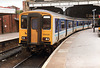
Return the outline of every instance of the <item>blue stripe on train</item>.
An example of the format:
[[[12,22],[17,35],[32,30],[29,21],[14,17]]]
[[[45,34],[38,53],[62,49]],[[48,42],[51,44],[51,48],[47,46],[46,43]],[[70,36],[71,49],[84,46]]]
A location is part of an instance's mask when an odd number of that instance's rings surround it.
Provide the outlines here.
[[[60,35],[65,33],[67,31],[62,31],[58,33],[60,34]],[[76,28],[82,28],[83,26],[76,26],[78,27],[73,27]],[[67,29],[68,32],[73,30],[72,29],[71,27],[71,29]],[[58,36],[58,34],[55,34],[55,36]],[[87,25],[86,25],[83,27],[87,27]]]

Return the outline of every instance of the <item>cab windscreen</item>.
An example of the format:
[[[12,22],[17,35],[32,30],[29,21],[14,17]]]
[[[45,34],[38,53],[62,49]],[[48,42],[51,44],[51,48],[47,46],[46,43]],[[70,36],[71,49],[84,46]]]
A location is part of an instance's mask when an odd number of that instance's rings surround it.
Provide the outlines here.
[[[21,18],[21,28],[23,29],[27,29],[27,15],[22,15]]]
[[[51,29],[51,16],[43,16],[43,29],[47,30]]]

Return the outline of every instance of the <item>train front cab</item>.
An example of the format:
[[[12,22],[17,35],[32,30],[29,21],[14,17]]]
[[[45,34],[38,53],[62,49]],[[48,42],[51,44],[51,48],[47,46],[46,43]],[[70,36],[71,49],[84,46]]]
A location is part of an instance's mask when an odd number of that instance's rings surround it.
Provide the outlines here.
[[[39,51],[36,49],[40,49],[44,47],[45,45],[45,47],[52,44],[51,40],[52,42],[52,25],[51,27],[52,23],[52,15],[48,14],[50,13],[36,12],[26,12],[28,13],[23,13],[20,17],[24,15],[28,16],[27,17],[27,29],[23,29],[20,27],[19,37],[20,35],[19,39],[19,43],[23,44],[22,40],[23,41],[26,41],[27,43],[27,45],[26,45],[29,49],[35,51]],[[26,34],[26,35],[23,34],[27,33]]]

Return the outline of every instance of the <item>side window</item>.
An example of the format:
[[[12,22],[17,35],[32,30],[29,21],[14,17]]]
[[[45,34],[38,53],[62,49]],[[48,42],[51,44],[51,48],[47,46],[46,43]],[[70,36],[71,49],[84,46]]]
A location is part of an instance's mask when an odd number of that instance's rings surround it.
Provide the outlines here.
[[[77,22],[75,20],[74,22],[74,26],[77,26]]]
[[[68,27],[71,28],[72,28],[72,22],[70,20]]]
[[[64,30],[65,28],[65,21],[63,20],[61,20],[61,30]]]
[[[88,21],[88,25],[90,25],[90,21]]]
[[[84,25],[86,25],[86,21],[85,20]]]
[[[83,21],[83,25],[85,25],[85,23],[87,22]]]
[[[86,25],[88,25],[88,21],[87,20]]]
[[[78,22],[79,23],[77,20],[77,26],[79,26]]]
[[[82,24],[82,22],[80,22],[80,27]]]
[[[81,24],[82,23],[78,21],[78,25],[80,26]]]
[[[82,26],[84,22],[80,21],[79,22],[79,26]]]
[[[80,26],[82,26],[84,22],[81,21],[80,24]]]
[[[89,21],[89,26],[91,23],[91,21]]]

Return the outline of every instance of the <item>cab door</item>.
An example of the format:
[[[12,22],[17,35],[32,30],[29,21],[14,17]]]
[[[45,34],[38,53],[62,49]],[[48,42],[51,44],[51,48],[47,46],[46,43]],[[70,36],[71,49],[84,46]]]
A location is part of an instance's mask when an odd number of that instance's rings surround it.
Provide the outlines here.
[[[31,19],[31,43],[35,43],[36,44],[37,43],[39,38],[38,37],[38,23],[39,23],[37,18],[33,17]]]
[[[29,15],[28,13],[28,18],[27,25],[28,23],[27,27],[28,25],[27,34],[27,40],[28,38],[27,42],[28,44],[32,44],[39,45],[41,44],[42,30],[42,15],[38,13],[30,13]]]

